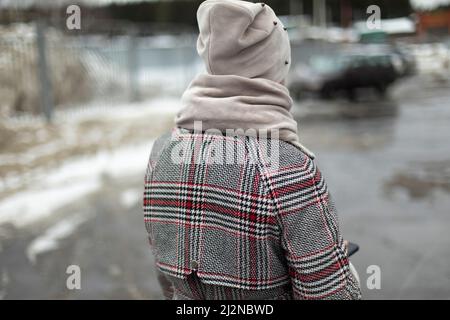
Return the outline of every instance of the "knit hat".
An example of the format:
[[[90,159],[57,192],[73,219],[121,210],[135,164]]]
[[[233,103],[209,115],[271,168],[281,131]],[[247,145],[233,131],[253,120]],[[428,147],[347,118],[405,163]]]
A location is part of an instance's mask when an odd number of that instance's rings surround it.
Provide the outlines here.
[[[216,75],[236,75],[249,78],[265,78],[280,83],[284,83],[290,66],[290,45],[286,30],[271,8],[266,4],[234,0],[207,0],[202,3],[197,12],[197,18],[200,32],[197,43],[197,51],[204,61],[209,74]]]

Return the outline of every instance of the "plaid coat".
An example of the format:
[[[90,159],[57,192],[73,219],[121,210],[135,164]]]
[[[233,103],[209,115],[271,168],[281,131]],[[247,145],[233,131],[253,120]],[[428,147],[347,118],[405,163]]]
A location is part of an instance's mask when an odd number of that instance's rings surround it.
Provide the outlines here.
[[[262,291],[265,298],[284,296],[297,299],[360,299],[360,288],[349,269],[349,262],[338,226],[336,211],[324,180],[313,159],[291,144],[282,141],[241,136],[224,136],[217,134],[194,133],[183,129],[175,129],[170,133],[162,136],[155,143],[151,153],[146,174],[143,206],[145,223],[157,268],[174,288],[177,297],[194,299],[247,298],[261,297]]]

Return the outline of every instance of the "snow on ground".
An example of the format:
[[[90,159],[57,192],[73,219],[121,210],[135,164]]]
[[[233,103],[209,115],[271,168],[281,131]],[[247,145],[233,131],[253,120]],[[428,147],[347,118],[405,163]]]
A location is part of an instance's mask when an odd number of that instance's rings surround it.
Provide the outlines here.
[[[42,176],[48,171],[48,167],[66,161],[68,157],[76,157],[100,149],[114,149],[121,145],[147,140],[154,135],[158,135],[158,131],[165,127],[175,115],[180,106],[179,98],[169,97],[163,97],[153,100],[130,104],[126,104],[110,107],[104,106],[87,106],[78,109],[58,111],[55,115],[54,124],[49,126],[41,118],[20,118],[4,120],[1,124],[12,135],[8,145],[0,151],[0,194],[17,190],[33,182],[35,176]]]
[[[139,202],[141,198],[142,194],[142,190],[140,189],[130,189],[123,191],[120,196],[120,201],[122,205],[126,208],[131,208]]]
[[[89,181],[84,181],[64,186],[40,188],[34,188],[24,192],[20,192],[6,199],[0,203],[0,224],[9,222],[13,224],[17,227],[22,227],[30,224],[40,219],[48,216],[57,209],[98,189],[99,187],[99,181],[95,178]]]
[[[68,161],[60,167],[37,178],[35,184],[27,190],[16,193],[0,202],[0,224],[9,222],[18,227],[25,227],[50,215],[57,209],[73,202],[99,189],[101,185],[101,177],[106,174],[115,178],[140,174],[144,176],[149,155],[153,141],[135,145],[125,146],[112,151],[101,151],[94,155]]]
[[[82,137],[83,142],[94,140],[99,149],[95,154],[72,156],[62,161],[60,165],[55,168],[39,167],[35,169],[27,169],[23,175],[16,174],[0,177],[0,192],[11,190],[27,179],[26,188],[16,192],[0,201],[0,224],[9,222],[18,227],[25,227],[51,215],[54,211],[83,197],[97,190],[101,187],[102,176],[122,177],[145,173],[148,158],[153,141],[149,141],[146,134],[143,139],[112,148],[102,148],[102,132],[98,132],[97,138],[94,131]],[[92,107],[75,110],[66,110],[55,113],[55,123],[61,124],[66,131],[71,131],[75,123],[100,119],[109,122],[114,129],[111,134],[115,134],[127,126],[132,126],[138,121],[148,119],[148,128],[152,131],[152,126],[159,120],[158,116],[175,114],[179,107],[179,98],[163,97],[154,100],[131,104],[126,104],[113,107]],[[19,163],[26,166],[39,157],[55,154],[59,149],[66,148],[71,144],[69,135],[64,135],[64,139],[39,144],[19,153],[6,153],[0,154],[0,163]],[[136,190],[125,192],[122,199],[125,206],[131,206],[137,202],[138,195]],[[14,119],[6,124],[19,131],[23,126],[27,126],[27,120]],[[81,141],[74,141],[75,145],[79,145]]]
[[[171,96],[162,96],[160,97],[133,103],[111,104],[94,102],[91,104],[84,104],[83,106],[66,109],[55,110],[53,123],[58,123],[62,121],[69,124],[83,121],[101,119],[128,119],[155,114],[174,114],[180,109],[180,98]],[[18,128],[46,123],[42,116],[26,115],[16,117],[1,119],[4,126]]]
[[[60,209],[102,189],[105,175],[114,179],[137,176],[144,176],[148,159],[156,133],[155,129],[157,122],[172,117],[180,107],[179,98],[163,97],[149,101],[112,107],[93,106],[72,110],[58,111],[55,115],[55,122],[61,127],[63,139],[54,140],[48,139],[45,124],[38,124],[37,135],[43,135],[42,139],[19,154],[4,152],[0,154],[0,164],[21,162],[26,168],[36,159],[46,155],[50,157],[58,152],[60,148],[68,148],[71,144],[90,143],[96,142],[99,149],[94,153],[73,155],[58,164],[26,170],[24,175],[14,174],[8,177],[0,177],[0,192],[12,190],[4,187],[14,186],[14,179],[19,186],[24,179],[29,180],[25,187],[0,200],[0,224],[10,223],[17,228],[26,228],[61,211]],[[54,221],[27,246],[26,255],[30,262],[35,264],[40,255],[59,249],[61,241],[77,232],[80,226],[91,218],[87,212],[70,213]],[[105,133],[111,133],[119,136],[131,126],[146,132],[147,120],[149,133],[124,142],[111,148],[104,145]],[[115,130],[99,130],[97,137],[95,132],[86,132],[81,141],[69,137],[80,134],[73,130],[77,124],[100,119]],[[143,193],[138,187],[123,190],[119,197],[123,207],[130,208],[139,203]],[[36,123],[28,119],[14,119],[7,124],[19,132],[24,132],[23,128]],[[9,183],[4,182],[9,178]]]
[[[434,10],[441,6],[445,6],[450,4],[450,0],[410,0],[411,5],[414,9],[423,10]]]
[[[83,213],[81,214],[74,215],[60,221],[46,230],[44,233],[32,241],[28,247],[26,253],[29,260],[34,264],[36,263],[37,256],[44,253],[57,249],[59,246],[59,241],[63,239],[68,237],[76,231],[78,227],[90,218],[85,214]]]
[[[443,44],[439,43],[432,44],[428,44],[412,45],[411,50],[416,60],[417,66],[419,73],[428,74],[430,73],[440,75],[444,77],[448,78],[450,74],[450,49]]]

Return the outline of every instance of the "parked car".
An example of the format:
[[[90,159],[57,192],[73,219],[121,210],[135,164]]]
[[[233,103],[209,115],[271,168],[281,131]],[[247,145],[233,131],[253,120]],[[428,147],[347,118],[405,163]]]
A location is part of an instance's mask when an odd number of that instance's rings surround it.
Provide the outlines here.
[[[401,75],[403,62],[400,56],[392,53],[377,52],[368,54],[364,54],[356,52],[349,52],[328,56],[317,56],[312,58],[308,65],[299,65],[292,70],[289,80],[289,88],[294,97],[299,98],[304,94],[310,93],[317,94],[322,98],[330,99],[340,94],[344,94],[348,99],[353,100],[357,99],[357,89],[364,88],[371,88],[375,90],[379,96],[384,96],[390,85],[394,83]]]

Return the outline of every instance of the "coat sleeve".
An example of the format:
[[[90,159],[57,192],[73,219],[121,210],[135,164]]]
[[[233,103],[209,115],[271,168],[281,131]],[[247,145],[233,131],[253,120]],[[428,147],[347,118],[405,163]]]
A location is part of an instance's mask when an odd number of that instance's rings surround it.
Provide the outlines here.
[[[153,241],[152,226],[149,219],[152,209],[151,202],[151,195],[153,175],[159,158],[167,143],[170,142],[171,133],[166,133],[157,139],[153,144],[148,161],[145,175],[144,180],[144,187],[142,207],[144,215],[144,219],[145,225],[148,235],[150,246],[155,256],[157,256],[153,246]]]
[[[281,225],[282,243],[291,279],[294,299],[361,299],[361,293],[359,284],[351,272],[344,242],[339,230],[337,215],[333,202],[328,192],[326,184],[319,170],[312,159],[305,156],[302,162],[296,168],[289,168],[289,174],[281,173],[274,180],[276,181],[274,189],[279,209],[279,224]]]
[[[149,245],[156,260],[157,258],[156,250],[153,245],[153,241],[152,228],[150,223],[147,217],[150,213],[151,209],[150,202],[150,195],[152,176],[153,172],[155,169],[157,161],[163,148],[165,143],[169,138],[169,133],[156,140],[152,148],[148,162],[144,182],[144,187],[143,206],[145,226],[148,234]],[[157,278],[158,282],[160,285],[165,299],[171,300],[173,296],[174,292],[172,284],[170,282],[160,270],[155,265],[155,271]]]

